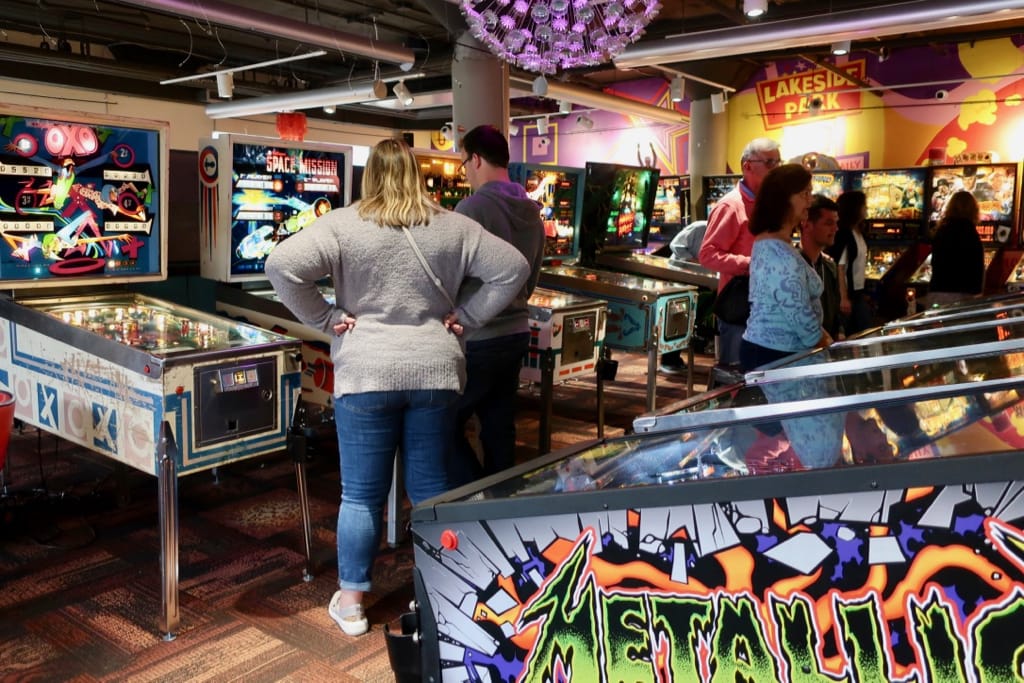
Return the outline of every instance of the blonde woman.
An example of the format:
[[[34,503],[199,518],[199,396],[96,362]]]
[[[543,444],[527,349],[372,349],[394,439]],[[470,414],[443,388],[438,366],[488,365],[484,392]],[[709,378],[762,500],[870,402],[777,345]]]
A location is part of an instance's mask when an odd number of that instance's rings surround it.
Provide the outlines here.
[[[369,154],[362,182],[362,200],[349,207],[329,212],[275,248],[266,262],[266,273],[284,304],[305,324],[333,334],[334,397],[341,466],[342,494],[337,526],[339,588],[329,604],[329,613],[346,635],[361,635],[369,629],[362,605],[364,593],[370,590],[372,566],[381,538],[383,509],[389,489],[396,449],[401,452],[407,492],[413,505],[446,491],[445,458],[451,447],[454,402],[465,384],[465,364],[460,338],[464,328],[477,328],[504,309],[522,288],[530,269],[517,248],[490,234],[474,221],[439,207],[427,194],[415,157],[402,141],[390,139],[379,142]],[[333,279],[337,303],[331,305],[321,295],[315,283],[329,274]],[[455,300],[467,277],[482,283],[466,300]],[[421,263],[414,242],[426,261]]]

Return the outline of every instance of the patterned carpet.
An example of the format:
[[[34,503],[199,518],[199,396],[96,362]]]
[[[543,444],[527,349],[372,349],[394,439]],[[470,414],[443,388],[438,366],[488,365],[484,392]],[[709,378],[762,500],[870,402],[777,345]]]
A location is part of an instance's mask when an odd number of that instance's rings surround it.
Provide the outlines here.
[[[394,680],[384,642],[383,624],[394,624],[412,599],[412,548],[407,540],[396,548],[384,547],[375,568],[374,591],[365,602],[372,632],[359,638],[345,637],[327,615],[326,606],[335,588],[335,524],[339,488],[336,456],[329,444],[309,456],[308,473],[314,536],[314,579],[302,582],[302,538],[292,462],[284,454],[184,477],[179,481],[181,627],[175,640],[164,642],[156,627],[160,604],[159,551],[155,478],[116,467],[108,460],[29,427],[11,438],[6,495],[0,499],[0,681],[304,681],[376,682]],[[555,388],[552,448],[596,438],[595,381],[587,377]],[[617,380],[605,384],[607,436],[621,435],[644,409],[646,357],[621,353]],[[519,457],[524,460],[537,455],[538,390],[524,386],[519,421]],[[685,397],[685,376],[658,376],[658,405]],[[709,358],[701,357],[696,381],[705,383]]]

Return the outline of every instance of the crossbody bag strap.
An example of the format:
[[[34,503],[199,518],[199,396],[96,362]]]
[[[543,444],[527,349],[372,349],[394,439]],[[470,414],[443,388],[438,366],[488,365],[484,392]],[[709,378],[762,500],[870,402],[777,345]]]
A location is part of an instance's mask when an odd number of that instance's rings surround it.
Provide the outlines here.
[[[424,270],[430,279],[436,287],[443,295],[448,302],[452,309],[456,308],[455,302],[444,287],[440,279],[433,271],[422,253],[408,228],[403,226],[402,229],[410,245],[414,251]]]

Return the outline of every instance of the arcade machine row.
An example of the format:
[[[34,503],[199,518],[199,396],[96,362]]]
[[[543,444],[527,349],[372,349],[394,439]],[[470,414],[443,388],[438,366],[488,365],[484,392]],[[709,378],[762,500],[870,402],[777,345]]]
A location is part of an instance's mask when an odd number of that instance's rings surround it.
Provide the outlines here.
[[[600,363],[606,328],[607,303],[599,299],[537,287],[528,301],[531,337],[529,351],[520,374],[520,381],[539,383],[541,390],[541,415],[539,433],[539,453],[550,451],[553,383],[592,373],[597,375],[598,434],[603,434],[603,380]],[[515,162],[509,165],[510,180],[523,186],[529,196],[540,204],[540,213],[545,229],[544,262],[550,264],[576,258],[578,253],[585,175],[585,169]]]
[[[729,192],[735,188],[737,184],[742,178],[742,174],[723,174],[719,175],[708,175],[703,177],[702,182],[703,198],[705,205],[705,212],[703,217],[705,220],[709,217],[714,206]]]
[[[899,169],[869,169],[850,172],[849,189],[864,192],[867,199],[867,215],[864,238],[868,247],[865,288],[870,291],[877,305],[876,316],[884,320],[891,320],[907,314],[906,283],[924,259],[928,248],[920,242],[925,226],[925,200],[928,169],[922,167]]]
[[[462,171],[462,162],[459,153],[414,149],[413,152],[420,165],[420,171],[428,191],[442,207],[451,210],[464,198],[470,195],[472,190]]]
[[[653,207],[649,237],[649,246],[652,251],[666,247],[680,230],[691,222],[691,180],[689,175],[659,175]]]
[[[296,340],[125,290],[127,284],[166,279],[168,134],[166,123],[25,108],[0,110],[0,224],[7,249],[0,253],[0,283],[12,292],[0,299],[0,315],[6,323],[0,346],[0,386],[16,396],[16,418],[158,478],[162,600],[159,630],[170,640],[179,625],[177,477],[285,449],[299,398],[299,345]],[[296,468],[309,575],[311,537],[304,463],[297,457]]]
[[[647,409],[654,406],[659,353],[687,349],[694,325],[697,287],[593,268],[597,255],[616,250],[627,254],[646,245],[658,173],[657,169],[602,163],[588,162],[583,217],[580,234],[580,266],[551,265],[542,270],[539,284],[548,288],[584,296],[600,298],[608,302],[608,320],[604,349],[648,353]],[[692,387],[692,362],[688,382]]]
[[[978,202],[980,213],[977,229],[984,248],[985,283],[997,281],[1008,286],[1015,276],[1012,271],[1009,280],[1002,278],[1001,253],[1010,240],[1017,221],[1017,164],[988,164],[984,165],[963,165],[930,167],[928,205],[928,230],[924,240],[931,243],[949,197],[956,191],[970,191]],[[907,282],[907,301],[915,301],[928,293],[931,276],[931,247],[927,247],[929,254]],[[908,313],[913,313],[912,307],[908,307]]]
[[[696,398],[687,413],[640,418],[633,436],[576,446],[427,502],[412,511],[423,680],[497,679],[552,680],[571,670],[573,680],[795,680],[795,669],[812,678],[891,681],[933,678],[938,670],[959,681],[1014,680],[1020,673],[1014,649],[1024,615],[1024,458],[1024,425],[1013,422],[1024,403],[1024,340],[1018,336],[990,346],[941,348],[928,357],[856,359],[828,375],[733,385]]]

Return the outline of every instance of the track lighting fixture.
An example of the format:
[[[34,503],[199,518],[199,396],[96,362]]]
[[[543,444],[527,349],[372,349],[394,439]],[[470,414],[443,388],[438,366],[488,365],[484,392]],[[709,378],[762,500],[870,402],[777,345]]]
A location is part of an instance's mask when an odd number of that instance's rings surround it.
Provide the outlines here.
[[[538,135],[545,136],[548,132],[549,124],[549,116],[544,116],[537,119],[536,123]]]
[[[323,110],[325,114],[333,115],[336,111],[336,106],[332,104],[323,106]]]
[[[724,91],[717,93],[712,93],[710,97],[711,101],[712,114],[720,114],[724,112],[726,107],[726,100]]]
[[[393,91],[396,97],[403,107],[407,107],[413,104],[415,98],[404,83],[404,80],[399,80],[393,87]]]
[[[508,128],[508,132],[509,136],[513,136],[518,135],[520,130],[520,126],[513,121],[510,121]]]
[[[684,97],[685,80],[679,75],[673,77],[670,83],[670,97],[672,102],[681,102]]]
[[[767,7],[767,0],[744,0],[743,6],[745,15],[749,18],[758,18],[765,14]]]
[[[452,124],[446,123],[441,127],[440,132],[443,138],[447,141],[451,142],[453,139],[453,128]]]
[[[833,42],[831,49],[833,55],[839,56],[848,54],[851,48],[851,42],[848,40]]]
[[[576,118],[576,122],[578,126],[584,129],[588,130],[592,129],[594,125],[594,121],[590,117],[585,114],[580,113]]]
[[[572,103],[567,100],[559,100],[559,112],[562,114],[569,114],[572,110]]]
[[[217,91],[218,97],[222,99],[231,99],[233,96],[233,72],[223,72],[216,75]]]

